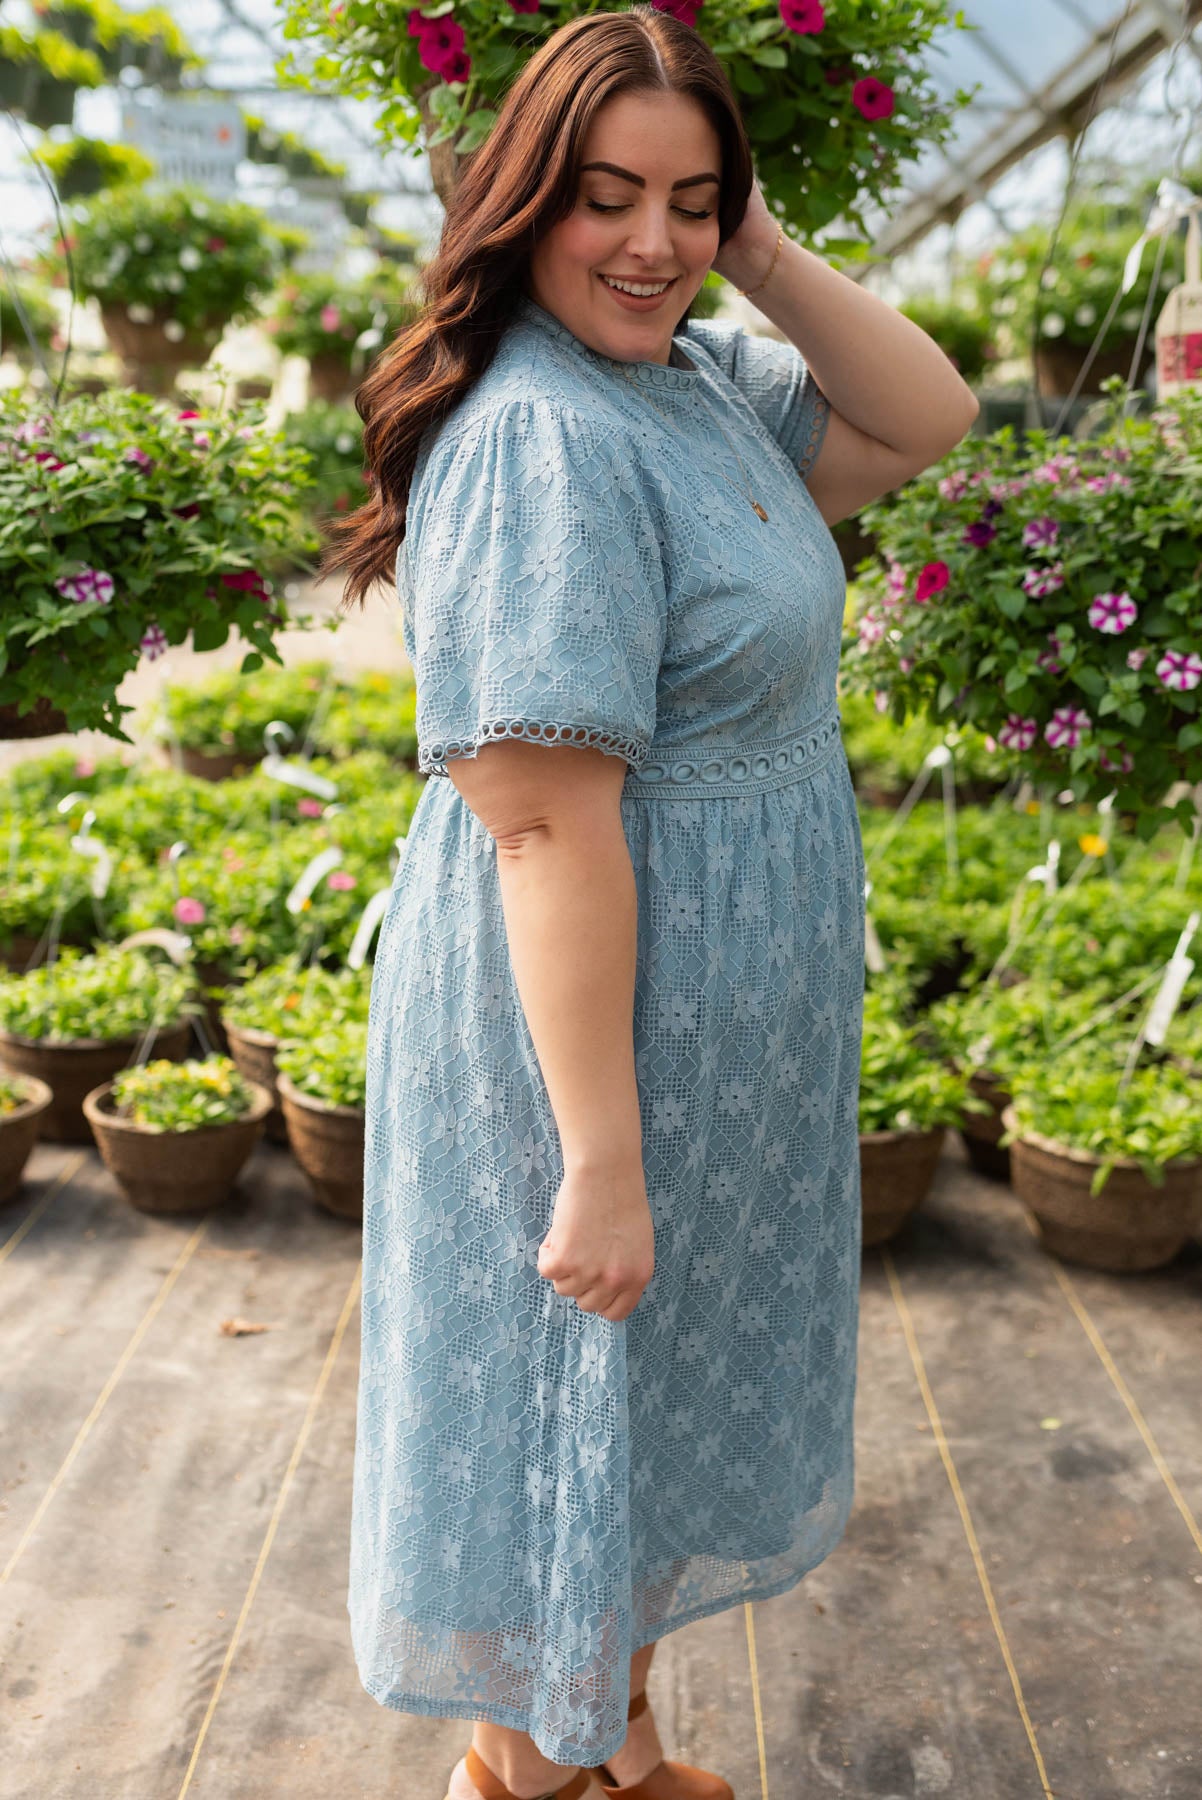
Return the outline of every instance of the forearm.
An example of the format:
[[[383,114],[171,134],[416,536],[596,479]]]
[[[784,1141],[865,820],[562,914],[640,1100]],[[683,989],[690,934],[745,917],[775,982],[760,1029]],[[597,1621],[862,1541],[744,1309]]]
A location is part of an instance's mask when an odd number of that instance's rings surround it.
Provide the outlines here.
[[[973,393],[932,338],[899,311],[786,236],[768,282],[750,299],[795,344],[832,407],[856,427],[917,461],[934,460],[945,453],[949,441],[958,441],[980,409]],[[758,244],[731,278],[740,288],[756,286],[767,271],[776,240],[775,230],[767,244]]]
[[[498,876],[513,972],[559,1134],[565,1171],[642,1165],[642,1140],[633,1044],[638,892],[620,814],[586,812],[580,818],[559,817],[510,841],[497,840]]]

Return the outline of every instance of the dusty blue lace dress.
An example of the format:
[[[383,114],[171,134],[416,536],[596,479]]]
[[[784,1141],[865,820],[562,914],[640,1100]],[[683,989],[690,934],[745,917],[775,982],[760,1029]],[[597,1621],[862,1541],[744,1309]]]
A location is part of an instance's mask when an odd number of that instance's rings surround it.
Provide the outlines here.
[[[491,1720],[527,1731],[553,1761],[599,1765],[624,1741],[632,1651],[704,1614],[787,1590],[833,1549],[850,1512],[861,1234],[857,1115],[863,978],[863,855],[835,696],[845,585],[838,551],[804,484],[830,412],[795,348],[716,321],[693,321],[674,339],[675,364],[611,362],[527,297],[483,377],[421,448],[397,570],[406,646],[416,669],[420,767],[428,771],[381,928],[370,1002],[361,1354],[348,1609],[359,1677],[373,1698],[400,1711]],[[508,956],[493,843],[446,774],[447,761],[507,735],[596,746],[629,762],[620,807],[639,892],[635,1051],[657,1267],[633,1314],[618,1324],[581,1311],[535,1268],[562,1175],[558,1134]],[[735,443],[768,523],[756,516],[717,418]]]

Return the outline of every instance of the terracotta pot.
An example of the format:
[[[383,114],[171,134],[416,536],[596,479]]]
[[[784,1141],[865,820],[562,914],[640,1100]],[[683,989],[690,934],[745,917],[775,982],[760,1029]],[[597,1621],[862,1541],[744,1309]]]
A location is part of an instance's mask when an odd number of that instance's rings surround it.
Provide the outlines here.
[[[44,1118],[53,1100],[52,1090],[45,1082],[33,1077],[25,1077],[27,1099],[13,1111],[0,1114],[0,1205],[16,1198],[21,1187],[23,1171],[39,1135]]]
[[[1100,1193],[1091,1197],[1089,1183],[1103,1159],[1029,1130],[1010,1144],[1013,1189],[1034,1218],[1041,1247],[1062,1260],[1112,1272],[1135,1272],[1161,1267],[1177,1255],[1202,1220],[1202,1158],[1178,1159],[1165,1165],[1163,1187],[1154,1187],[1134,1159],[1118,1159]],[[1012,1104],[1001,1113],[1004,1131],[1017,1130],[1017,1118]]]
[[[262,1133],[264,1120],[272,1104],[269,1092],[255,1085],[250,1110],[235,1121],[182,1131],[158,1131],[117,1115],[113,1106],[111,1081],[87,1093],[82,1104],[103,1160],[130,1203],[140,1211],[157,1214],[177,1214],[210,1208],[230,1200],[234,1181]]]
[[[358,384],[344,359],[331,352],[319,352],[309,358],[309,393],[311,398],[316,397],[335,405],[347,401]]]
[[[287,1123],[279,1103],[275,1055],[278,1039],[274,1034],[252,1027],[236,1025],[223,1019],[230,1054],[241,1073],[269,1091],[273,1097],[273,1105],[265,1124],[265,1134],[271,1141],[282,1144],[289,1143]]]
[[[46,700],[39,698],[30,712],[19,716],[16,702],[0,705],[0,739],[7,740],[29,739],[64,733],[68,730],[65,714]]]
[[[1001,1181],[1009,1182],[1011,1178],[1010,1149],[998,1143],[1003,1133],[1002,1114],[1011,1097],[1009,1090],[999,1081],[979,1069],[969,1076],[969,1090],[989,1104],[992,1109],[988,1114],[967,1113],[957,1129],[964,1144],[972,1167],[981,1173]]]
[[[918,1207],[932,1186],[947,1127],[940,1125],[924,1131],[897,1129],[863,1132],[859,1134],[863,1226],[862,1245],[866,1248],[893,1238]]]
[[[122,361],[128,382],[140,390],[160,396],[171,397],[177,376],[182,369],[204,367],[221,337],[221,327],[210,328],[203,332],[189,332],[177,343],[166,337],[162,328],[170,317],[169,313],[159,313],[149,322],[137,323],[129,319],[124,306],[102,306],[101,311],[104,328],[114,350]]]
[[[337,1216],[361,1222],[362,1217],[365,1114],[362,1108],[329,1105],[298,1089],[282,1072],[277,1078],[277,1090],[294,1156],[311,1182],[318,1202]]]
[[[140,1038],[57,1040],[32,1039],[0,1029],[0,1064],[12,1073],[33,1075],[49,1084],[54,1098],[42,1119],[40,1136],[50,1142],[91,1143],[92,1133],[82,1104],[87,1093],[128,1065],[137,1052]],[[150,1049],[150,1058],[163,1057],[179,1062],[187,1057],[193,1028],[189,1019],[160,1029]]]

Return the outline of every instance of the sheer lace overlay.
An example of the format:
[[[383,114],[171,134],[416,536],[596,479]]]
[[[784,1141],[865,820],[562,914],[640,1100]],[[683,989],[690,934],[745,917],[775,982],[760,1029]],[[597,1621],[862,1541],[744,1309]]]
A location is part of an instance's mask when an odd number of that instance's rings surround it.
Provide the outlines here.
[[[526,1731],[553,1761],[599,1765],[624,1741],[632,1651],[696,1618],[789,1588],[836,1547],[851,1507],[860,1230],[857,1114],[863,974],[863,855],[835,696],[845,586],[838,552],[798,472],[820,443],[825,403],[794,348],[707,320],[676,337],[690,363],[614,365],[527,299],[480,382],[421,449],[396,573],[405,641],[417,675],[419,758],[431,777],[416,807],[378,940],[369,1035],[362,1334],[348,1604],[356,1663],[368,1693],[396,1710],[496,1721]],[[628,761],[620,808],[638,889],[638,956],[633,1032],[657,1269],[633,1314],[619,1325],[582,1311],[538,1275],[536,1261],[562,1176],[561,1146],[509,959],[493,841],[446,777],[448,762],[503,737],[595,746]],[[760,521],[737,484],[717,414],[771,519]]]

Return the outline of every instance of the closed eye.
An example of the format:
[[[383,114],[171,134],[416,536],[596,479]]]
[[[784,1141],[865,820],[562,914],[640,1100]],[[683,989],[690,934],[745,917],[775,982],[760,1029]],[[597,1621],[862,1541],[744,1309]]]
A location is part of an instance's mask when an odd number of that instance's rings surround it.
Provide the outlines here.
[[[606,204],[587,199],[586,204],[590,209],[607,214],[624,209],[624,204]],[[712,210],[698,211],[682,208],[675,208],[683,217],[694,220],[705,220],[712,216]]]

